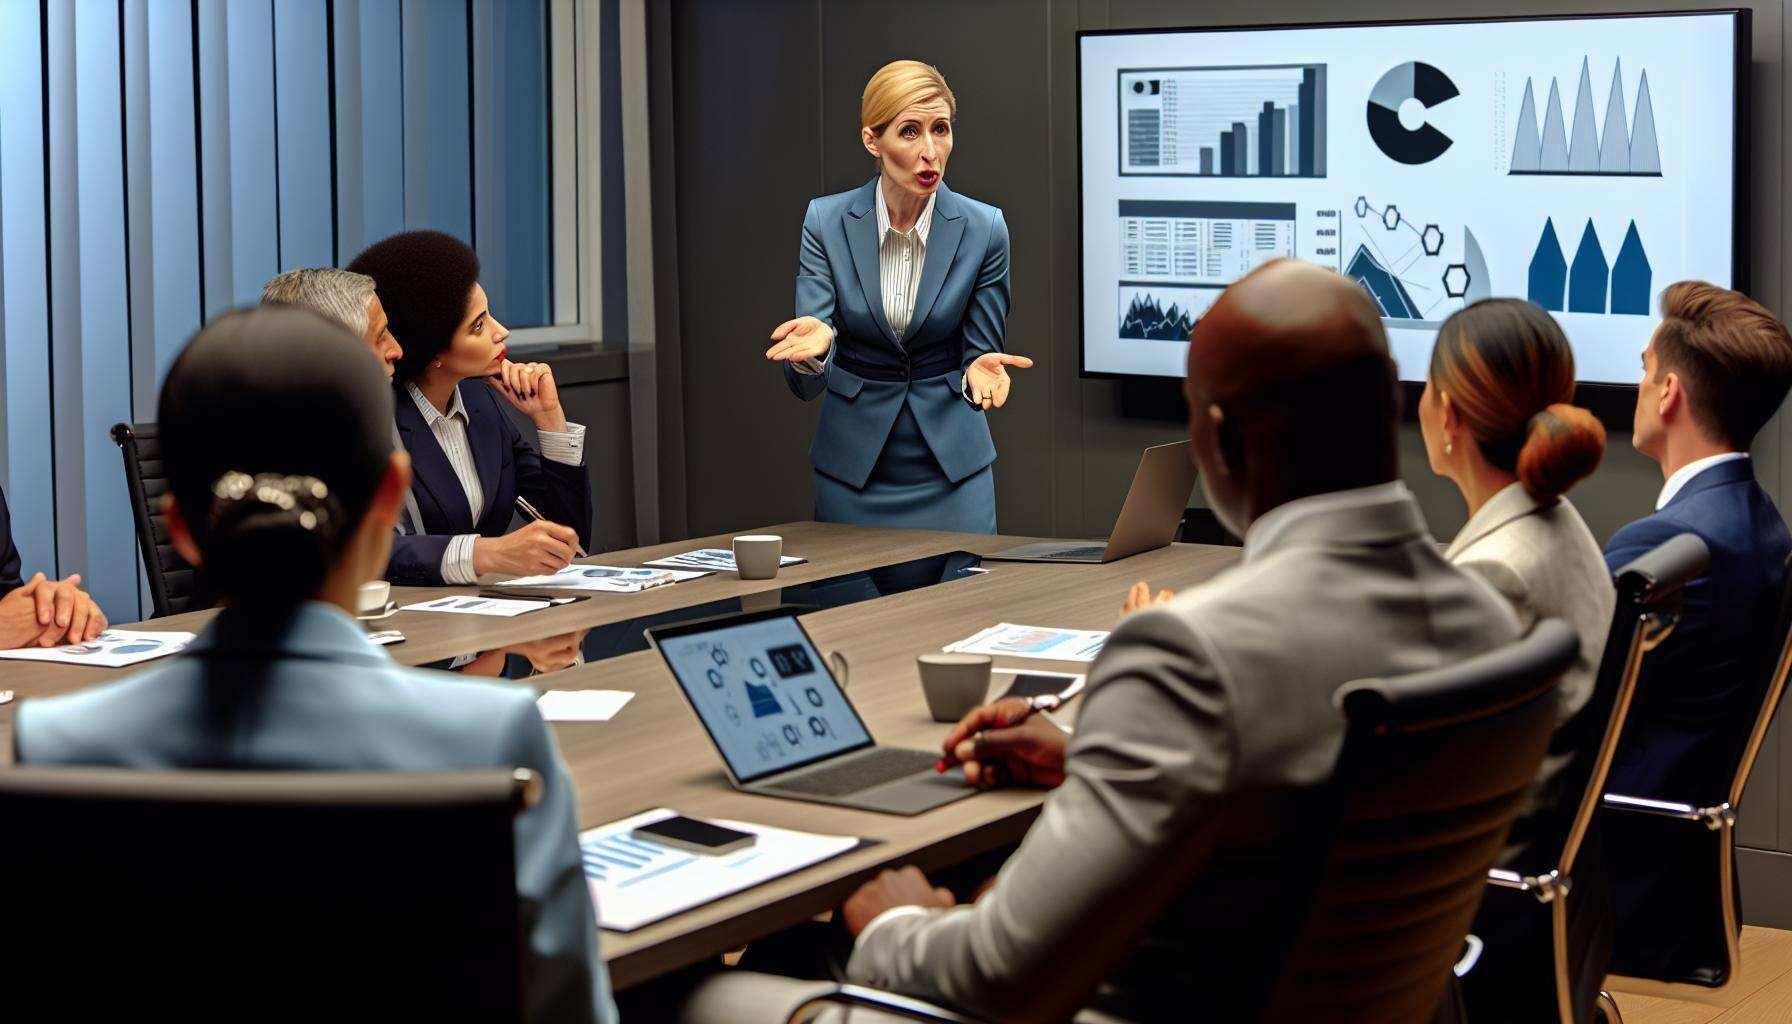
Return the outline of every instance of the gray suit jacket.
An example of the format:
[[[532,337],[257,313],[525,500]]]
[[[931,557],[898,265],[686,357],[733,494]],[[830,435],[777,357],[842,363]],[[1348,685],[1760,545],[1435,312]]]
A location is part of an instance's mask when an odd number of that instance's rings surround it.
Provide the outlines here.
[[[1580,656],[1563,677],[1558,692],[1557,728],[1581,709],[1590,698],[1615,607],[1615,591],[1603,553],[1578,511],[1565,498],[1541,503],[1516,482],[1497,493],[1466,523],[1444,553],[1449,562],[1483,577],[1511,603],[1524,630],[1543,618],[1561,618],[1574,628],[1580,640]],[[1552,751],[1543,764],[1525,814],[1544,806],[1555,806],[1560,797],[1554,780],[1572,758],[1573,751]],[[1531,869],[1522,814],[1502,858],[1503,865]],[[1561,851],[1536,851],[1553,858]]]
[[[1210,1019],[1241,1020],[1237,980],[1274,961],[1285,923],[1271,910],[1293,869],[1288,816],[1238,812],[1254,803],[1242,794],[1309,790],[1329,778],[1342,744],[1343,724],[1331,697],[1346,681],[1427,669],[1515,638],[1516,617],[1490,588],[1444,562],[1405,486],[1396,483],[1291,502],[1261,518],[1248,532],[1242,563],[1168,603],[1125,618],[1093,667],[1068,756],[1067,773],[990,893],[973,906],[886,916],[861,935],[848,967],[852,980],[949,1003],[1004,1020],[1062,1016],[1105,978],[1097,1003],[1130,1019]]]
[[[28,763],[151,768],[414,771],[496,766],[525,767],[540,775],[545,785],[541,802],[517,817],[516,868],[525,942],[524,978],[530,1022],[615,1022],[616,1018],[579,851],[573,785],[527,686],[481,682],[396,666],[341,610],[314,602],[270,616],[226,608],[183,654],[120,682],[54,698],[28,701],[18,709],[14,737],[17,759]]]

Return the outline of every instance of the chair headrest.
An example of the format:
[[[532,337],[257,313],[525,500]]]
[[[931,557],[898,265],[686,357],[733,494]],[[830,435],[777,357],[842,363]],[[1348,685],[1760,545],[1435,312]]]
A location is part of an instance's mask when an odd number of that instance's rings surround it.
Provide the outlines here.
[[[1398,677],[1361,679],[1347,684],[1334,694],[1334,703],[1354,726],[1412,725],[1443,719],[1460,719],[1495,713],[1531,698],[1552,686],[1578,655],[1580,641],[1571,627],[1559,619],[1545,619],[1516,641],[1446,665]]]

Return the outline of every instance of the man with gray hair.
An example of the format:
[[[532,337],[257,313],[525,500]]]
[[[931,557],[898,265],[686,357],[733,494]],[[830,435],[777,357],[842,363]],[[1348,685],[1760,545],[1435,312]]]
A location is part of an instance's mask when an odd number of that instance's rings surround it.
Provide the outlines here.
[[[266,283],[260,301],[268,305],[288,305],[307,308],[343,325],[360,336],[382,361],[389,379],[393,376],[396,363],[402,355],[402,349],[388,329],[388,317],[376,293],[374,279],[366,275],[333,268],[299,268],[281,274]]]

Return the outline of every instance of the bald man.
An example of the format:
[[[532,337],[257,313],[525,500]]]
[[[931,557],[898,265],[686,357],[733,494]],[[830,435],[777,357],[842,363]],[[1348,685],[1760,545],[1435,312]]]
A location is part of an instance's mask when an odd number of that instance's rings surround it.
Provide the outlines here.
[[[1054,787],[1023,843],[981,900],[960,906],[912,867],[882,874],[847,900],[842,917],[857,939],[846,970],[851,981],[952,1005],[993,1020],[1061,1020],[1087,1004],[1132,1021],[1241,1021],[1270,980],[1293,909],[1277,901],[1296,872],[1285,819],[1266,814],[1250,828],[1237,815],[1251,791],[1302,791],[1327,782],[1344,738],[1332,694],[1346,682],[1436,667],[1516,638],[1516,617],[1494,591],[1444,562],[1396,470],[1397,382],[1378,315],[1361,288],[1328,270],[1286,260],[1265,266],[1230,287],[1193,330],[1187,383],[1190,447],[1216,514],[1245,541],[1242,562],[1195,589],[1124,618],[1091,671],[1073,736],[1035,715],[1017,726],[1014,702],[978,709],[947,738],[947,752],[978,785],[1019,781]],[[728,978],[698,993],[719,1008]]]

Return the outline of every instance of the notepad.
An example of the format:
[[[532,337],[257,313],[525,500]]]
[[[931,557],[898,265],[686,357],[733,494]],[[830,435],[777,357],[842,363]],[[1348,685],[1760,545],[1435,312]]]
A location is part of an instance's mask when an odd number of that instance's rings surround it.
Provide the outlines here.
[[[550,690],[540,696],[536,703],[546,721],[607,721],[613,717],[635,696],[632,692],[605,690]]]
[[[571,565],[554,574],[519,578],[500,582],[496,586],[506,588],[560,589],[614,593],[635,593],[707,574],[703,572],[677,572],[663,569],[627,568],[587,565]]]
[[[698,549],[646,562],[645,565],[682,569],[694,569],[715,572],[737,572],[737,567],[733,552],[728,549]],[[790,555],[780,555],[780,568],[805,563],[807,558]]]
[[[465,595],[453,595],[433,600],[404,606],[401,610],[510,617],[544,609],[553,603],[546,600],[504,599]]]
[[[658,808],[580,833],[579,842],[589,891],[595,903],[600,927],[624,933],[835,857],[859,845],[856,837],[805,833],[734,821],[716,820],[716,824],[757,835],[755,845],[723,856],[699,855],[634,838],[629,834],[638,826],[675,816],[674,810]]]
[[[1099,654],[1110,633],[1098,630],[1073,630],[1000,623],[963,640],[945,646],[942,651],[997,656],[1035,658],[1049,660],[1091,662]]]

